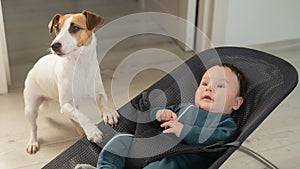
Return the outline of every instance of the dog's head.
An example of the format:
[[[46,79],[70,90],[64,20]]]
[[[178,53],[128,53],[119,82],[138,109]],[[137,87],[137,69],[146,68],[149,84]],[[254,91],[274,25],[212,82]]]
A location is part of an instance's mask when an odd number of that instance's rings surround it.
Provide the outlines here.
[[[101,25],[105,22],[103,17],[84,10],[82,13],[70,14],[63,15],[59,14],[54,15],[48,26],[50,34],[55,31],[56,36],[51,45],[51,51],[57,55],[62,56],[70,53],[75,51],[82,46],[86,46],[89,45],[92,39],[92,34],[96,27]]]

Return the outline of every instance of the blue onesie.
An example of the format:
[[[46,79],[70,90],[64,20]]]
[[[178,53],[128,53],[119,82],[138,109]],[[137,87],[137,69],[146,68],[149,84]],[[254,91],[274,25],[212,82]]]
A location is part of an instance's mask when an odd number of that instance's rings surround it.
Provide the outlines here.
[[[177,114],[178,119],[184,126],[180,135],[180,139],[184,140],[188,144],[193,144],[210,145],[220,141],[230,141],[236,135],[237,127],[230,114],[224,114],[208,112],[192,104],[186,103],[182,104],[165,107],[169,109]],[[123,133],[122,137],[114,138],[104,146],[99,156],[97,168],[108,168],[123,169],[126,161],[126,153],[128,153],[133,137]],[[144,169],[193,169],[208,168],[212,162],[212,159],[206,156],[203,154],[178,154],[163,158],[162,160],[153,162],[144,167]],[[162,109],[164,108],[155,108],[150,112],[150,117],[156,124],[155,116],[158,110]]]

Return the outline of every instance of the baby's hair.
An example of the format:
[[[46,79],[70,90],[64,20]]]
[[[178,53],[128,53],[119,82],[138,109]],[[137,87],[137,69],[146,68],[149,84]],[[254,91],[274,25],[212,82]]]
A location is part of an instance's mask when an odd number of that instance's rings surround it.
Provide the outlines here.
[[[227,63],[223,63],[221,64],[216,64],[219,66],[226,68],[226,67],[230,69],[233,73],[235,73],[239,82],[239,95],[240,97],[244,97],[245,94],[247,89],[247,81],[244,75],[238,68],[231,64]]]

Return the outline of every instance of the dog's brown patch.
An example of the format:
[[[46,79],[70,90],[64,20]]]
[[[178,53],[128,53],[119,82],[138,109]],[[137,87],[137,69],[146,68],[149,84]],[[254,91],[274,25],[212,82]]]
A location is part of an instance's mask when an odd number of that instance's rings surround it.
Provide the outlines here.
[[[87,27],[86,17],[82,14],[81,13],[79,14],[75,14],[74,13],[73,18],[71,22],[71,25],[74,24],[74,26],[78,27],[79,29],[77,32],[73,33],[70,31],[70,27],[69,30],[69,31],[72,35],[77,41],[77,46],[84,46],[88,45],[91,41],[92,37],[92,34],[93,30],[89,30]]]
[[[72,16],[73,17],[68,29],[70,34],[77,40],[77,46],[79,47],[88,45],[91,41],[92,37],[92,33],[94,30],[94,28],[104,23],[104,18],[101,16],[92,13],[88,11],[82,11],[82,13],[72,14],[63,15],[59,14],[54,15],[48,26],[49,27],[49,31],[51,34],[54,28],[55,30],[55,34],[58,35],[62,28],[66,19]]]

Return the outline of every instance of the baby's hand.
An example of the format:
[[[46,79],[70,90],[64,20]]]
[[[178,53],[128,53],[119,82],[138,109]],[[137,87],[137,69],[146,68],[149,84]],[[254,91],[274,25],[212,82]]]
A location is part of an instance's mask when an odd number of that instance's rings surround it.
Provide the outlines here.
[[[161,123],[161,127],[165,128],[165,130],[163,130],[163,133],[174,133],[179,139],[182,130],[184,126],[184,125],[176,120],[177,121],[169,121],[162,124]]]
[[[164,122],[172,120],[173,121],[177,120],[177,116],[176,113],[175,113],[172,111],[168,109],[164,109],[157,111],[156,116],[156,120],[160,122]]]

